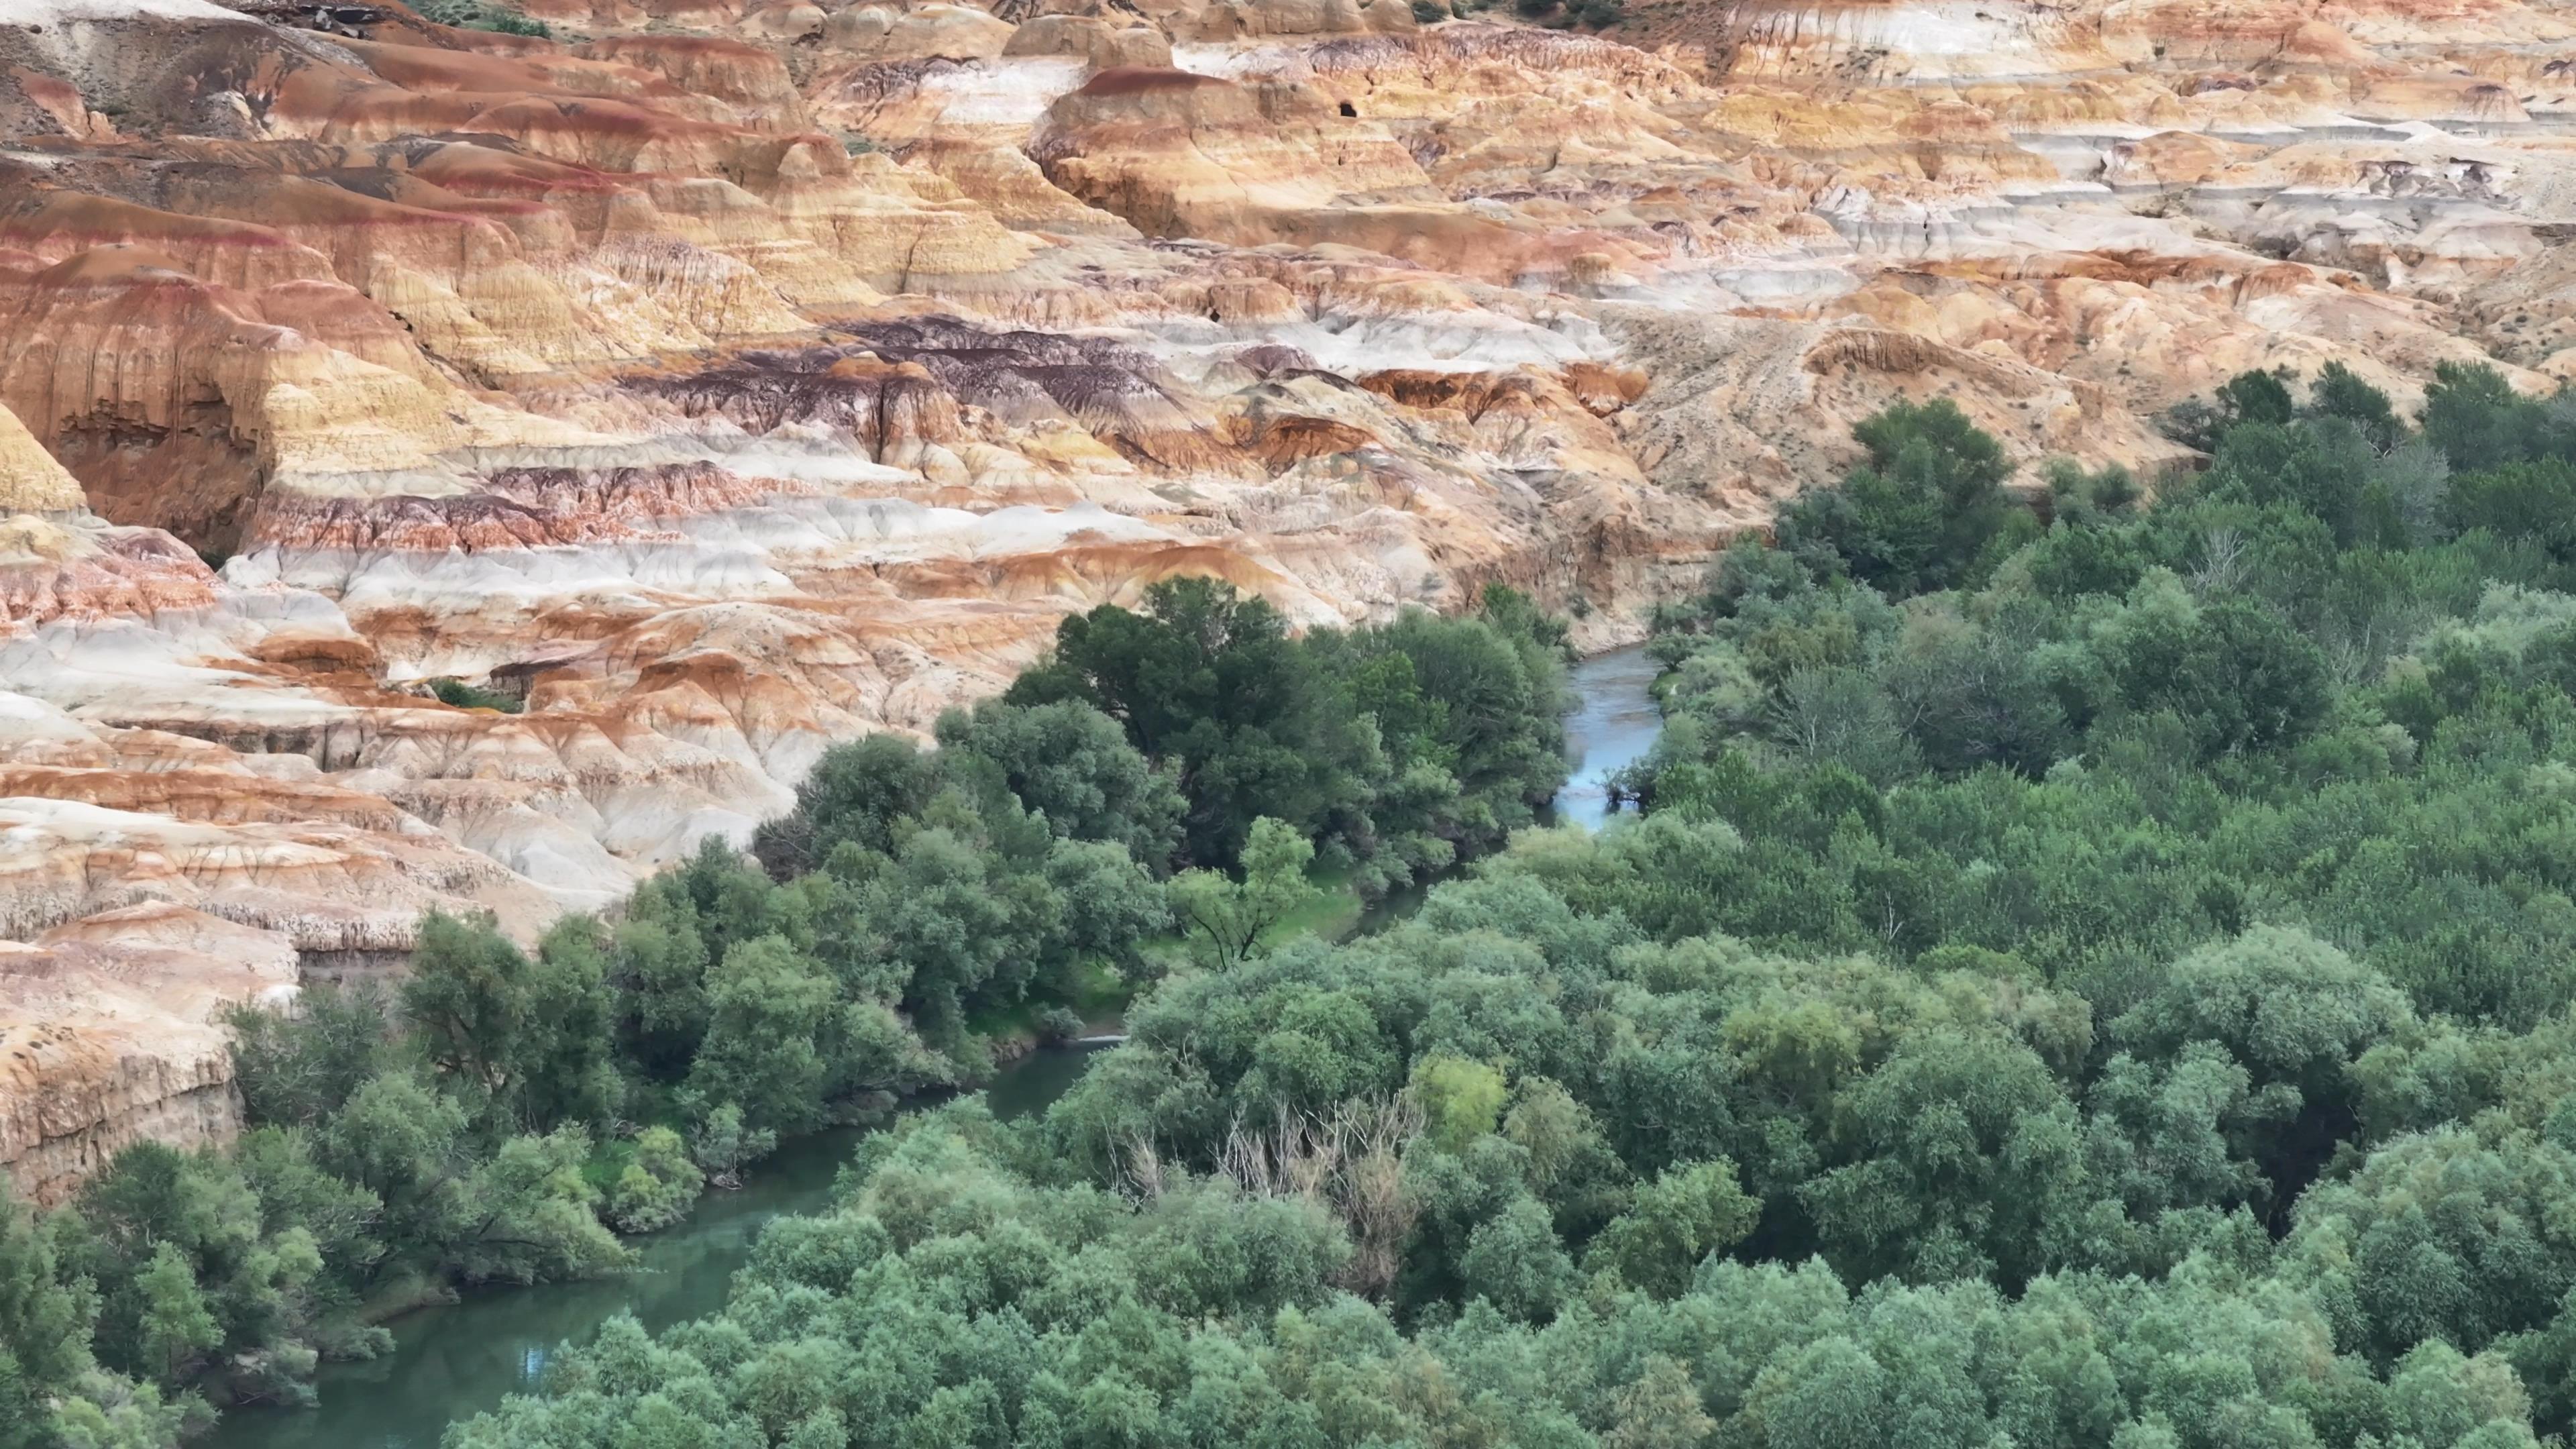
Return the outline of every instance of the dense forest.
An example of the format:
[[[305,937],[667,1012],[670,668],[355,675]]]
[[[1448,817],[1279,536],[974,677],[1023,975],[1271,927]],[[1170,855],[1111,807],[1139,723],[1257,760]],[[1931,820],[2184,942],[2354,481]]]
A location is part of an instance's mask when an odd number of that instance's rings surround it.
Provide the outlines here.
[[[2412,422],[2341,367],[2303,390],[2249,374],[2169,422],[2210,456],[2205,472],[2153,480],[2063,468],[2016,492],[2002,449],[1944,402],[1894,407],[1859,430],[1869,462],[1721,557],[1700,594],[1654,621],[1668,729],[1624,786],[1644,811],[1599,833],[1519,828],[1553,781],[1556,631],[1508,595],[1478,618],[1290,641],[1255,607],[1191,585],[1068,624],[1056,656],[1003,701],[944,723],[935,754],[879,739],[834,754],[749,865],[716,850],[646,888],[615,923],[573,922],[524,959],[471,925],[446,926],[390,1005],[344,997],[244,1028],[243,1079],[259,1127],[232,1158],[122,1160],[72,1216],[11,1219],[0,1248],[0,1342],[99,1345],[9,1366],[23,1401],[69,1403],[62,1437],[87,1445],[194,1364],[296,1340],[257,1315],[335,1225],[446,1273],[580,1271],[601,1201],[732,1164],[714,1147],[917,1083],[972,1080],[977,1023],[1113,973],[1137,984],[1130,1037],[1041,1118],[1002,1124],[971,1094],[869,1137],[824,1215],[772,1224],[723,1312],[655,1336],[622,1319],[555,1368],[547,1391],[452,1429],[449,1449],[1545,1446],[2511,1449],[2576,1426],[2576,413],[2446,366]],[[1394,929],[1339,941],[1273,931],[1319,868],[1382,884],[1467,855],[1477,862]],[[401,1178],[353,1178],[427,1119],[456,1120],[468,1223],[526,1223],[425,1248]],[[248,1182],[263,1236],[226,1257],[120,1215],[187,1174]],[[603,1098],[688,1131],[624,1141],[614,1184],[576,1122]],[[377,1130],[333,1136],[370,1093],[406,1093]]]
[[[1325,888],[1371,895],[1499,845],[1563,780],[1564,629],[1506,588],[1469,619],[1411,614],[1380,627],[1291,635],[1273,609],[1197,580],[1152,588],[1140,612],[1109,606],[1066,621],[1058,650],[1009,697],[941,718],[933,749],[891,734],[833,749],[747,857],[714,840],[683,866],[646,882],[611,918],[567,917],[525,951],[486,922],[431,916],[400,982],[308,989],[293,1013],[237,1012],[234,1059],[249,1130],[231,1151],[186,1154],[152,1143],[127,1149],[64,1211],[39,1218],[0,1196],[0,1446],[158,1447],[208,1420],[213,1402],[306,1400],[317,1361],[383,1351],[382,1316],[474,1282],[531,1282],[617,1272],[632,1258],[618,1236],[677,1222],[708,1184],[733,1184],[786,1134],[881,1117],[898,1096],[980,1083],[996,1045],[1063,1033],[1172,968],[1223,969],[1255,951]]]
[[[456,1430],[455,1449],[587,1445],[1918,1446],[2508,1446],[2567,1431],[2576,1402],[2576,1044],[2567,1017],[2576,805],[2568,671],[2576,658],[2576,442],[2559,407],[2515,398],[2487,372],[2446,370],[2414,426],[2340,368],[2304,398],[2257,376],[2174,421],[2207,439],[2207,472],[2154,482],[2061,469],[2037,498],[2008,491],[2001,451],[1944,404],[1893,409],[1862,430],[1870,463],[1722,559],[1702,596],[1657,621],[1672,728],[1632,784],[1648,813],[1599,834],[1525,831],[1395,930],[1338,944],[1306,938],[1170,977],[1132,1008],[1133,1033],[1043,1119],[1002,1127],[970,1099],[870,1139],[830,1215],[774,1227],[723,1313],[653,1339],[622,1322],[560,1371],[550,1391]]]

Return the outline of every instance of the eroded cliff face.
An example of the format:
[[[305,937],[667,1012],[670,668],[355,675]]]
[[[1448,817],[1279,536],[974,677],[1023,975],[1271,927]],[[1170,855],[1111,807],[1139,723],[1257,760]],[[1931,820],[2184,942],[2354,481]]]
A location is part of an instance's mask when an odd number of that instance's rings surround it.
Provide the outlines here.
[[[988,7],[892,0],[525,0],[550,39],[441,27],[392,2],[0,0],[0,1024],[0,1163],[46,1201],[135,1136],[219,1142],[236,1127],[219,1019],[224,1004],[399,962],[423,909],[492,910],[515,930],[610,901],[710,831],[743,838],[831,742],[880,728],[916,730],[1034,659],[1060,618],[1177,574],[1221,575],[1313,625],[1461,604],[1492,579],[1584,611],[1592,643],[1635,633],[1638,608],[1692,581],[1712,547],[1851,462],[1848,425],[1894,398],[1950,395],[2025,460],[2181,462],[2143,417],[2242,369],[2344,360],[2409,404],[2437,361],[2492,357],[2533,388],[2576,370],[2576,264],[2557,242],[2576,211],[2576,22],[2514,0],[2080,0],[2075,5],[1645,0],[1609,39],[1467,18],[1423,26],[1400,0],[998,0]],[[453,676],[525,697],[522,714],[447,708],[425,686]]]

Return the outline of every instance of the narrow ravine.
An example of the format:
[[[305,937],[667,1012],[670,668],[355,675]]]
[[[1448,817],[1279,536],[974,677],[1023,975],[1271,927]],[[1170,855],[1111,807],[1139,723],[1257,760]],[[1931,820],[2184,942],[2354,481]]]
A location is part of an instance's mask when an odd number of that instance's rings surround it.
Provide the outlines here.
[[[253,1405],[227,1411],[205,1449],[435,1449],[448,1424],[494,1407],[508,1394],[533,1391],[562,1345],[585,1341],[600,1323],[624,1311],[655,1330],[718,1310],[762,1226],[775,1217],[824,1209],[836,1173],[865,1131],[848,1127],[793,1139],[761,1164],[741,1191],[708,1193],[687,1223],[638,1241],[639,1271],[611,1279],[477,1291],[457,1303],[409,1313],[391,1324],[395,1350],[371,1362],[327,1365],[318,1374],[319,1408],[303,1411]],[[1573,769],[1556,805],[1559,819],[1595,828],[1613,813],[1604,782],[1650,748],[1662,724],[1648,691],[1657,669],[1640,646],[1582,660],[1569,672],[1578,703],[1567,722]],[[993,1111],[1006,1118],[1042,1111],[1077,1080],[1094,1055],[1120,1038],[1111,1037],[1037,1051],[1002,1069],[988,1093]],[[1357,929],[1373,930],[1413,914],[1427,886],[1394,893],[1370,909]]]

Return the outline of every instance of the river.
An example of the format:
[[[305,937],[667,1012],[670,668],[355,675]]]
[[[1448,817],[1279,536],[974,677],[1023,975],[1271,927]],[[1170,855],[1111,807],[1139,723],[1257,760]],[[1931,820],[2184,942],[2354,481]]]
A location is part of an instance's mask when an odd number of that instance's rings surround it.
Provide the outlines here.
[[[584,1342],[599,1323],[623,1310],[655,1330],[718,1310],[761,1227],[776,1216],[818,1211],[864,1130],[850,1127],[793,1139],[755,1169],[743,1189],[704,1195],[688,1222],[635,1242],[640,1265],[635,1273],[592,1281],[476,1290],[455,1303],[404,1314],[390,1325],[395,1349],[371,1362],[325,1365],[317,1376],[320,1405],[311,1411],[252,1406],[227,1411],[204,1449],[435,1449],[447,1424],[496,1406],[506,1394],[534,1391],[550,1360],[568,1343]],[[1572,769],[1555,807],[1558,819],[1596,828],[1613,813],[1604,782],[1650,748],[1662,723],[1648,691],[1657,669],[1639,646],[1583,660],[1569,671],[1578,706],[1567,720]],[[1040,1112],[1072,1085],[1105,1042],[1039,1050],[1002,1069],[988,1091],[992,1110],[1005,1118]],[[1371,931],[1413,913],[1428,886],[1416,886],[1373,905],[1358,929]]]
[[[1578,705],[1567,721],[1568,745],[1575,760],[1566,783],[1555,799],[1556,818],[1595,830],[1617,811],[1607,792],[1609,778],[1650,751],[1664,723],[1649,689],[1660,670],[1641,644],[1582,660],[1568,672]]]
[[[325,1365],[317,1375],[320,1406],[308,1411],[253,1405],[230,1410],[202,1444],[207,1449],[435,1449],[447,1424],[497,1406],[506,1394],[533,1391],[550,1360],[567,1343],[585,1341],[600,1322],[624,1310],[655,1330],[718,1310],[762,1225],[781,1215],[815,1212],[828,1205],[832,1181],[866,1129],[847,1127],[795,1138],[757,1166],[741,1190],[705,1194],[688,1222],[636,1241],[638,1271],[612,1278],[528,1287],[494,1287],[470,1292],[458,1302],[408,1313],[390,1323],[395,1350],[370,1362]],[[1069,1088],[1102,1044],[1041,1049],[1003,1068],[988,1091],[991,1107],[1004,1118],[1038,1112]]]
[[[1542,823],[1573,823],[1595,831],[1615,813],[1606,785],[1611,775],[1647,754],[1664,723],[1649,689],[1660,671],[1641,644],[1586,658],[1570,667],[1567,678],[1577,706],[1566,718],[1569,775],[1555,799],[1542,812]],[[1368,935],[1391,927],[1417,912],[1431,887],[1464,873],[1464,862],[1390,891],[1365,907],[1349,934]]]

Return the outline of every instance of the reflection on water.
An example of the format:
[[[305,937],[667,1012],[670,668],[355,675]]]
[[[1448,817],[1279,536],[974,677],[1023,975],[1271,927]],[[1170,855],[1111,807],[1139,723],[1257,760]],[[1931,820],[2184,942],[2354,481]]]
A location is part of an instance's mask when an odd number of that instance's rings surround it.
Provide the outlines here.
[[[865,1131],[851,1127],[792,1139],[757,1168],[741,1191],[707,1193],[687,1223],[637,1242],[641,1267],[635,1274],[590,1282],[477,1290],[458,1303],[410,1313],[390,1324],[396,1350],[369,1363],[326,1365],[317,1376],[321,1406],[306,1412],[253,1406],[230,1411],[203,1444],[213,1449],[435,1449],[447,1424],[496,1406],[508,1393],[533,1391],[562,1345],[584,1341],[599,1323],[623,1310],[653,1330],[718,1310],[761,1227],[776,1216],[816,1211],[828,1205],[831,1182]],[[1077,1080],[1097,1046],[1042,1049],[1003,1069],[988,1092],[993,1111],[1006,1117],[1040,1111]]]
[[[1579,702],[1567,721],[1569,746],[1575,761],[1567,782],[1555,799],[1557,818],[1595,830],[1615,812],[1607,790],[1609,776],[1647,754],[1664,725],[1649,689],[1660,670],[1641,644],[1584,660],[1568,671]]]

